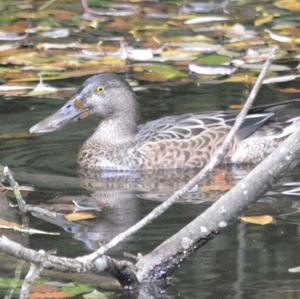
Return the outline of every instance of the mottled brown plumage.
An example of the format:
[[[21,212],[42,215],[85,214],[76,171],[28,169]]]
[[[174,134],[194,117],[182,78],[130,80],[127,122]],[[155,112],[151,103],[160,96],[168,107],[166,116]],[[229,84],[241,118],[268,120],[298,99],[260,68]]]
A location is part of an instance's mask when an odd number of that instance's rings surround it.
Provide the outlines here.
[[[202,168],[209,160],[214,152],[222,143],[226,135],[234,122],[235,114],[231,112],[225,114],[220,112],[203,114],[193,113],[176,116],[170,116],[159,119],[137,126],[136,121],[136,102],[134,93],[126,82],[114,74],[101,74],[89,78],[79,90],[77,94],[56,113],[31,128],[31,133],[42,133],[56,130],[71,120],[79,120],[91,114],[97,114],[101,119],[99,126],[91,137],[81,147],[78,157],[78,165],[84,169],[103,169],[129,171],[134,170],[166,169],[181,168]],[[280,124],[272,125],[273,131],[270,135],[263,127],[274,114],[274,112],[255,109],[255,113],[248,116],[239,131],[224,162],[241,163],[257,162],[268,154],[287,136],[292,132],[298,118]]]

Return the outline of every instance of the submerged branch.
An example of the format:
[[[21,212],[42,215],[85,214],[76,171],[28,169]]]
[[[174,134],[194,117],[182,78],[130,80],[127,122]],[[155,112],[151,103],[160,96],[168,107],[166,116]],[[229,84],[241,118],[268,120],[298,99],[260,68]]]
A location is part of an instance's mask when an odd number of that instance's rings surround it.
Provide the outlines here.
[[[127,261],[119,261],[108,256],[103,256],[92,263],[83,263],[76,259],[56,256],[42,252],[27,248],[11,240],[4,236],[0,237],[0,250],[10,255],[35,264],[42,265],[46,269],[52,269],[63,272],[88,273],[96,273],[108,272],[119,281],[121,285],[125,286],[130,285],[130,286],[135,285],[137,281],[134,270],[135,268],[133,264]]]

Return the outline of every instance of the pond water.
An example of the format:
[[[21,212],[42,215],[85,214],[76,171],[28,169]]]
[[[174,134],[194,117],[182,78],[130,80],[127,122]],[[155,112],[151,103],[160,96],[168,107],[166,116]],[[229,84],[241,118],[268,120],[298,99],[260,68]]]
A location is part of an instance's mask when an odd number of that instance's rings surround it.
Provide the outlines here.
[[[139,220],[179,187],[193,174],[186,172],[158,177],[148,176],[112,177],[108,175],[97,180],[79,178],[75,163],[78,150],[83,141],[91,134],[98,121],[95,117],[68,126],[57,132],[31,139],[16,138],[0,139],[0,161],[2,165],[8,165],[14,172],[20,183],[34,186],[35,190],[24,197],[28,203],[69,211],[73,199],[79,203],[96,206],[99,210],[99,217],[94,220],[72,224],[61,221],[52,224],[30,216],[30,227],[48,231],[62,232],[60,236],[35,235],[29,236],[14,232],[0,231],[8,237],[34,249],[57,250],[57,254],[73,257],[90,252]],[[275,219],[274,223],[265,226],[255,225],[238,222],[229,226],[226,230],[195,253],[177,270],[169,286],[162,289],[146,289],[145,293],[117,291],[107,282],[106,288],[113,291],[108,298],[296,298],[300,298],[299,274],[290,274],[287,269],[300,265],[300,258],[299,254],[300,242],[298,203],[299,197],[283,195],[276,186],[273,193],[265,196],[247,210],[247,215],[272,215]],[[141,80],[132,72],[128,72],[122,76],[136,81],[142,89],[136,91],[139,105],[140,123],[167,115],[198,111],[229,110],[231,105],[243,103],[251,85],[239,82],[211,84],[190,75],[187,81],[170,80],[165,82]],[[113,255],[120,257],[126,252],[131,254],[146,253],[177,231],[208,207],[223,192],[216,191],[189,194],[158,219],[112,251]],[[0,100],[0,134],[9,134],[27,131],[31,126],[58,109],[73,92],[67,94],[37,97],[3,96]],[[264,85],[256,101],[259,105],[290,99],[296,96],[277,91],[277,85]],[[19,213],[8,204],[13,199],[0,194],[1,202],[0,218],[20,222]],[[0,277],[14,277],[18,262],[1,254]],[[231,183],[235,182],[249,170],[245,168],[233,169],[229,167],[223,170]],[[235,8],[235,13],[240,13],[239,18],[247,23],[250,17],[246,15],[245,9],[249,9],[249,14],[255,10],[255,3],[248,3]],[[52,84],[77,89],[86,77],[62,80]],[[300,181],[300,168],[298,166],[283,181]],[[102,33],[90,30],[84,38],[86,43]],[[101,286],[96,277],[90,276],[85,281],[95,286]],[[119,36],[122,31],[104,30],[103,35],[108,34]],[[297,87],[297,81],[279,85],[281,87]],[[82,8],[78,4],[71,9],[80,16]],[[61,278],[52,274],[57,280],[68,281],[71,276]],[[6,288],[0,289],[1,297],[8,293]],[[300,108],[288,112],[295,114],[300,113]],[[65,8],[70,9],[70,2],[66,1]],[[271,5],[273,1],[264,1],[266,6]],[[136,4],[141,6],[148,2]]]

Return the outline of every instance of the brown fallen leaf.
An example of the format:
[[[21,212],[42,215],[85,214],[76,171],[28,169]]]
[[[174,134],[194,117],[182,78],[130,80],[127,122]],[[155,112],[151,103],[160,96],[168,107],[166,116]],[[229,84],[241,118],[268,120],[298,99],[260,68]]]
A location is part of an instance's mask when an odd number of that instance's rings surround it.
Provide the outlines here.
[[[227,191],[231,189],[231,188],[235,185],[224,182],[223,183],[217,184],[209,184],[201,186],[201,191],[205,193],[216,191],[218,192]]]
[[[71,294],[69,294],[65,292],[61,291],[55,291],[51,292],[38,292],[32,293],[30,294],[30,298],[44,298],[42,299],[49,298],[70,298],[75,297]]]
[[[300,11],[300,1],[294,0],[279,0],[274,3],[275,6],[280,8],[285,9],[292,11]]]
[[[256,224],[260,225],[264,225],[272,223],[274,223],[274,218],[272,216],[268,215],[261,215],[259,216],[246,216],[240,217],[241,221],[248,223]]]
[[[243,104],[233,104],[228,107],[231,109],[241,109],[243,106]]]
[[[65,218],[69,221],[73,222],[77,221],[88,220],[93,219],[97,217],[95,214],[88,212],[81,212],[77,213],[72,213],[64,215]]]
[[[288,87],[286,88],[282,88],[278,89],[280,92],[285,93],[289,93],[287,94],[294,93],[300,93],[300,88]]]

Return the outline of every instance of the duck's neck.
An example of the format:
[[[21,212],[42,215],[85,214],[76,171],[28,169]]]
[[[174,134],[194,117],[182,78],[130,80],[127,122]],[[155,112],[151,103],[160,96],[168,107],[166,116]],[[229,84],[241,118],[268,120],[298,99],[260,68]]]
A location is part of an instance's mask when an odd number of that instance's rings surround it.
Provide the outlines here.
[[[136,133],[137,129],[136,119],[135,115],[130,115],[116,115],[106,119],[102,120],[93,135],[88,139],[88,143],[92,142],[93,143],[99,143],[107,146],[111,145],[112,146],[120,145],[132,141]]]

